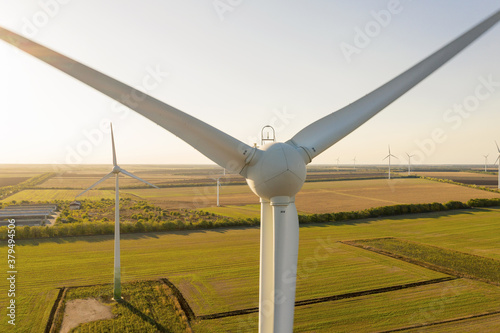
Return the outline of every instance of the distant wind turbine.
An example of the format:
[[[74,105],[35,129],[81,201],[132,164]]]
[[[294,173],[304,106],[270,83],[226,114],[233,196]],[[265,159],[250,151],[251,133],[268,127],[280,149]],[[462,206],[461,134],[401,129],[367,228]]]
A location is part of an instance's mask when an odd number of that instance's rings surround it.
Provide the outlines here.
[[[411,171],[411,158],[415,156],[416,155],[409,155],[407,152],[406,154],[408,157],[408,176],[410,175]]]
[[[388,150],[389,154],[382,160],[384,160],[388,158],[389,163],[388,166],[388,178],[390,181],[391,177],[391,157],[397,158],[396,156],[392,155],[390,150],[390,146],[388,146]]]
[[[497,142],[495,140],[495,142],[497,149],[499,155],[498,156],[494,164],[496,164],[498,161],[498,187],[500,190],[500,147],[499,147]]]
[[[353,158],[353,163],[354,171],[356,171],[356,157]]]
[[[306,126],[286,142],[274,142],[259,148],[252,148],[241,141],[161,101],[98,71],[8,30],[0,27],[0,39],[24,51],[121,103],[178,136],[217,164],[245,177],[252,191],[261,199],[261,230],[259,312],[259,333],[293,333],[293,324],[298,260],[299,228],[295,197],[304,184],[307,172],[306,167],[313,159],[366,122],[437,70],[500,21],[500,10],[489,17],[398,76],[345,107],[329,114]]]
[[[220,207],[220,189],[221,185],[220,178],[224,177],[226,174],[226,170],[225,167],[222,175],[219,175],[215,178],[211,178],[214,180],[216,180],[216,184],[217,202],[217,207]]]
[[[95,187],[115,174],[115,235],[114,258],[114,300],[119,301],[121,298],[121,280],[120,267],[121,269],[120,260],[120,225],[119,220],[120,216],[119,209],[119,173],[123,174],[141,181],[146,184],[156,188],[158,187],[128,172],[117,165],[116,155],[112,125],[110,125],[111,129],[112,150],[113,158],[113,167],[112,171],[97,182],[76,196],[78,197]]]
[[[339,168],[339,166],[340,158],[337,158],[336,162],[337,160],[337,171],[341,170]]]
[[[483,155],[483,156],[485,159],[485,168],[484,169],[486,173],[487,171],[487,161],[489,154],[487,155]]]

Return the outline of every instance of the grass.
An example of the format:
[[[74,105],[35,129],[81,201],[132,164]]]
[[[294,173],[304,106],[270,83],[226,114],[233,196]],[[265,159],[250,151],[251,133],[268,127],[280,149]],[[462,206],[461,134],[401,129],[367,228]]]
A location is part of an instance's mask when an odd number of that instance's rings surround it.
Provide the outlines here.
[[[323,303],[302,307],[295,307],[295,317],[294,332],[378,332],[406,327],[418,326],[432,322],[439,322],[469,315],[473,311],[480,313],[497,311],[500,304],[499,298],[500,290],[496,287],[471,280],[456,280],[440,284],[424,286],[418,288],[402,290],[381,294]],[[258,322],[258,314],[252,314],[243,316],[206,321],[201,322],[193,327],[194,332],[254,332]],[[484,332],[484,329],[470,330],[475,321],[461,322],[452,324],[454,329],[442,332],[449,332],[462,327],[463,332]],[[500,325],[497,321],[494,325],[498,330]],[[494,329],[489,332],[499,331]]]
[[[200,210],[208,212],[215,214],[232,218],[260,218],[260,210],[261,208],[259,204],[255,205],[247,205],[239,206],[233,205],[217,207],[207,207]]]
[[[432,267],[436,266],[438,270],[448,272],[454,275],[472,278],[500,285],[500,261],[488,258],[473,255],[461,252],[423,244],[391,238],[386,238],[382,239],[358,240],[351,243],[376,251],[382,251],[390,255],[401,256],[406,259],[419,263],[425,266]]]
[[[468,211],[435,213],[394,218],[363,220],[332,224],[308,225],[301,228],[298,269],[297,300],[327,296],[437,278],[443,274],[371,252],[341,244],[338,240],[391,237],[443,247],[493,258],[500,258],[500,224],[500,209],[478,209]],[[122,235],[122,278],[124,282],[167,277],[182,291],[197,315],[255,307],[258,301],[259,228],[200,231]],[[51,306],[57,295],[56,288],[112,282],[113,244],[112,236],[91,236],[38,240],[19,241],[16,248],[18,275],[16,300],[19,305],[16,332],[43,331]],[[338,314],[343,326],[357,328],[360,324],[349,320],[349,314],[357,318],[367,311],[371,300],[381,296],[367,296],[366,301],[355,299],[341,301],[342,307],[328,303],[311,305],[297,310],[296,327],[323,321],[334,324]],[[449,317],[480,313],[494,307],[498,308],[498,287],[476,282],[457,286],[457,303],[453,303]],[[421,289],[412,289],[402,298],[392,298],[387,313],[398,310],[401,316],[379,317],[389,326],[408,321],[416,307],[431,307],[435,298],[425,301],[426,296],[419,300]],[[0,293],[1,315],[5,317],[7,293]],[[234,328],[246,316],[221,320]],[[6,322],[0,321],[0,331],[9,332]],[[200,323],[217,327],[219,321],[213,320]],[[7,246],[0,243],[0,254],[6,256]],[[0,290],[7,290],[6,280],[0,280]],[[437,284],[435,292],[444,289]],[[436,321],[449,315],[440,315]]]
[[[122,293],[124,301],[117,303],[111,301],[113,289],[112,284],[97,286],[81,287],[68,290],[64,302],[76,299],[96,298],[105,303],[113,304],[112,312],[115,316],[115,319],[103,320],[79,325],[79,326],[70,331],[76,333],[110,332],[125,332],[129,331],[136,332],[185,332],[188,327],[187,321],[185,317],[180,316],[179,306],[172,294],[171,290],[162,283],[158,281],[141,281],[123,284]]]

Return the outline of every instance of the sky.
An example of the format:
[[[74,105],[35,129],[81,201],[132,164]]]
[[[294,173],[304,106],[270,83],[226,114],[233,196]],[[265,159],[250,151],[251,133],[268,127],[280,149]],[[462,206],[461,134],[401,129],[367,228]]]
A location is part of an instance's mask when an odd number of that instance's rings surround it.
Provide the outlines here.
[[[0,0],[0,26],[14,31],[130,85],[138,88],[158,99],[202,120],[248,144],[259,143],[262,126],[273,125],[278,141],[286,141],[308,124],[360,98],[396,76],[500,9],[498,0],[356,0],[277,1],[247,0],[143,0],[46,0],[28,1]],[[34,163],[47,164],[111,164],[109,121],[113,123],[118,160],[122,164],[212,164],[202,154],[162,128],[77,81],[5,43],[0,40],[0,164]],[[399,157],[395,164],[407,164],[406,153],[412,155],[415,164],[482,164],[487,153],[492,164],[497,156],[494,140],[500,141],[500,23],[493,28],[444,66],[362,126],[315,159],[314,164],[350,164],[355,156],[358,164],[382,164],[390,144],[392,154]]]

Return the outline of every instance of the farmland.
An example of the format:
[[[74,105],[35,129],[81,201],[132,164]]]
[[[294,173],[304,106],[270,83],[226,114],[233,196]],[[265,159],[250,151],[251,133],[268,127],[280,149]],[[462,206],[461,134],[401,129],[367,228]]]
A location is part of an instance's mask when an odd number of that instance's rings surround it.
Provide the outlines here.
[[[403,328],[410,332],[453,327],[456,332],[477,331],[477,327],[498,331],[500,327],[497,314],[500,304],[500,287],[480,281],[459,277],[345,244],[339,242],[392,237],[422,249],[437,247],[454,258],[457,252],[500,262],[500,209],[483,208],[440,212],[405,216],[302,225],[300,232],[299,264],[297,268],[297,301],[302,303],[296,307],[295,332],[331,332],[332,326],[337,331],[377,332]],[[139,281],[155,284],[162,278],[168,278],[181,292],[196,316],[191,325],[194,332],[254,332],[257,324],[257,314],[254,310],[258,305],[259,255],[259,229],[254,227],[239,228],[122,234],[122,281],[130,286]],[[43,331],[59,288],[103,284],[105,290],[92,292],[107,296],[112,279],[112,235],[19,240],[16,247],[19,269],[16,298],[18,306],[16,331]],[[500,193],[415,178],[384,179],[385,173],[376,169],[359,171],[316,168],[295,200],[300,214],[312,214],[352,211],[389,205],[457,201],[464,202],[472,198],[500,198]],[[130,207],[145,202],[183,216],[203,217],[199,210],[236,218],[257,217],[261,214],[258,200],[238,174],[222,177],[221,199],[222,207],[216,207],[215,184],[213,178],[222,174],[221,168],[200,166],[124,166],[127,170],[161,187],[157,189],[146,188],[133,179],[120,178],[124,222],[141,211]],[[75,196],[110,171],[108,166],[79,166],[61,170],[42,182],[7,197],[0,202],[74,200]],[[109,180],[81,197],[108,207],[114,197],[114,182]],[[8,167],[2,176],[15,184],[17,177],[28,179],[53,172],[49,165],[38,169]],[[103,208],[91,213],[92,220],[101,218],[112,219],[112,208]],[[145,304],[141,298],[153,299],[158,296],[155,288],[143,287],[147,296],[138,296],[138,304]],[[251,309],[248,314],[225,317],[220,313]],[[142,325],[137,318],[127,323],[112,322],[105,325]],[[143,308],[154,316],[156,303],[150,302]],[[106,329],[95,322],[86,327],[91,330]],[[7,293],[0,293],[0,306],[7,301]],[[6,321],[1,321],[0,330],[9,332]],[[8,249],[2,242],[0,250],[5,255]],[[1,281],[0,290],[5,290],[7,281]],[[431,328],[421,326],[427,323],[437,323]]]
[[[441,278],[447,275],[402,261],[339,243],[344,240],[393,237],[500,260],[500,250],[497,245],[500,240],[500,209],[478,209],[465,212],[444,212],[396,218],[365,220],[336,224],[309,225],[301,228],[297,291],[297,300],[300,301],[410,283],[416,283]],[[122,269],[124,282],[138,280],[167,278],[179,288],[197,316],[255,307],[258,301],[258,274],[259,228],[245,228],[211,231],[187,231],[181,232],[122,235]],[[390,292],[296,307],[296,332],[329,332],[331,327],[338,327],[339,331],[380,331],[421,324],[425,322],[440,322],[455,318],[495,311],[500,305],[500,287],[464,278]],[[58,287],[108,283],[112,280],[112,236],[93,236],[22,241],[18,244],[19,266],[24,268],[19,276],[19,329],[26,331],[38,331],[44,326]],[[198,332],[251,331],[255,328],[257,318],[255,314],[208,320],[199,320],[193,324],[193,329]],[[472,319],[455,325],[475,325],[476,321]],[[5,322],[1,322],[0,329],[5,332]],[[0,299],[3,304],[7,296],[2,294]],[[2,253],[7,248],[2,244]],[[0,288],[6,287],[3,281]]]
[[[296,197],[296,203],[299,213],[303,214],[324,213],[361,210],[374,207],[401,204],[436,202],[444,203],[450,201],[466,201],[472,198],[500,198],[500,193],[488,192],[480,190],[415,178],[402,178],[389,181],[385,179],[350,180],[311,182],[305,184],[302,190]],[[247,185],[228,185],[221,188],[220,200],[223,207],[216,207],[216,191],[215,186],[198,186],[168,187],[159,189],[147,188],[121,188],[121,197],[149,201],[165,209],[200,209],[221,215],[232,217],[260,217],[260,207],[256,196]],[[2,202],[19,201],[73,200],[82,190],[78,189],[57,189],[27,189],[4,199]],[[108,180],[110,184],[103,183],[107,189],[92,190],[82,195],[82,199],[98,200],[102,198],[109,199],[113,198],[114,194],[112,181]]]
[[[455,182],[464,184],[473,185],[484,186],[490,188],[498,188],[498,175],[474,172],[417,172],[418,175],[421,176],[433,178],[450,180]]]

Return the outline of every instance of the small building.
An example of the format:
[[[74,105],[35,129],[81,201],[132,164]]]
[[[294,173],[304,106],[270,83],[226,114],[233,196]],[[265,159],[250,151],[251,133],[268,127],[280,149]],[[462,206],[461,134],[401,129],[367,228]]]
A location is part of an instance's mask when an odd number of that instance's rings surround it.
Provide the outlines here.
[[[69,208],[71,210],[80,210],[81,208],[81,202],[79,201],[74,201],[70,203]]]

